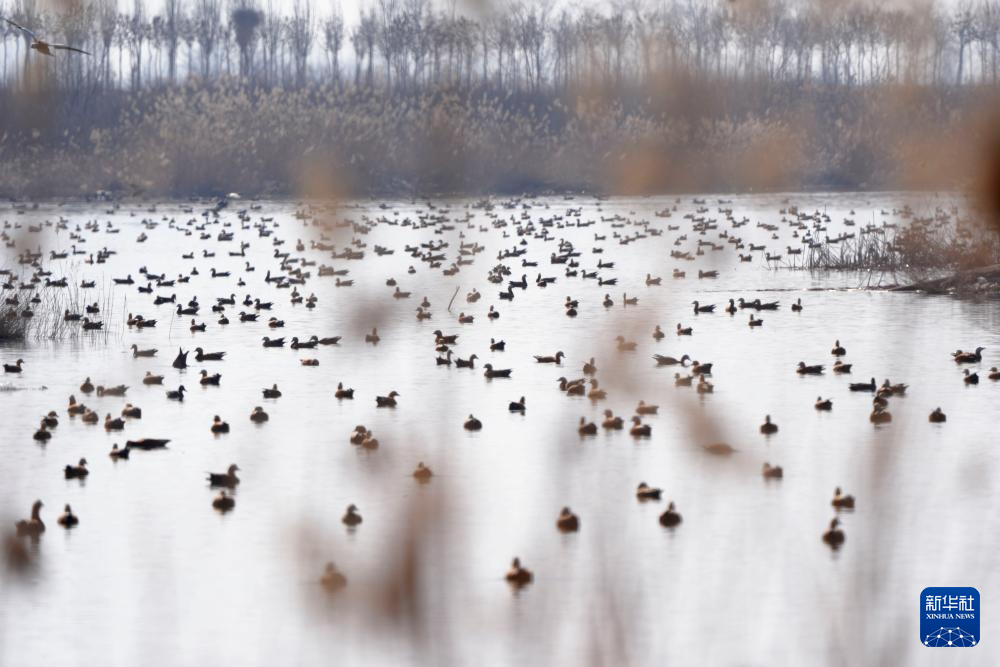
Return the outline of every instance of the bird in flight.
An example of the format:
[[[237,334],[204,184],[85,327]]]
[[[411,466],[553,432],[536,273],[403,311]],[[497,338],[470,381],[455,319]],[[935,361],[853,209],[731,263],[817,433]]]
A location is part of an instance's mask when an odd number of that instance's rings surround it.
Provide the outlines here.
[[[7,23],[30,36],[32,40],[30,48],[35,50],[44,55],[53,56],[52,50],[63,50],[72,51],[87,55],[91,55],[90,53],[81,49],[72,46],[61,44],[54,44],[39,39],[33,32],[14,22],[8,19],[4,19]]]

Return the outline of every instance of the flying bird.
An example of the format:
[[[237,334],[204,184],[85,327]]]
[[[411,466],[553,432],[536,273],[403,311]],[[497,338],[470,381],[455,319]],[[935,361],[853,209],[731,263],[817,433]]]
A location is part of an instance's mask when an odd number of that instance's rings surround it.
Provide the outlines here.
[[[87,55],[91,55],[90,53],[79,48],[62,44],[55,44],[44,41],[38,38],[33,32],[14,22],[8,19],[3,19],[9,24],[25,33],[32,38],[32,42],[30,48],[35,50],[44,55],[53,56],[52,50],[63,50],[72,51]]]

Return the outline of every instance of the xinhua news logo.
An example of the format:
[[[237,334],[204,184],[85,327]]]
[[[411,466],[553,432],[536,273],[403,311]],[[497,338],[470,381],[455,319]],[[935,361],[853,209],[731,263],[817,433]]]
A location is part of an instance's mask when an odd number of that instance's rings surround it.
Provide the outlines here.
[[[979,592],[975,588],[967,587],[930,587],[923,590],[920,595],[920,633],[922,643],[928,647],[944,647],[951,648],[976,646],[980,640],[981,601]]]

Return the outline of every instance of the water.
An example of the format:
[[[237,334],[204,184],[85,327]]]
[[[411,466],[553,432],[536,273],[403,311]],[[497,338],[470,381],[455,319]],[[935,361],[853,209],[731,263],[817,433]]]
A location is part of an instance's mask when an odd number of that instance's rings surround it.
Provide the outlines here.
[[[763,664],[934,663],[935,655],[918,644],[918,595],[927,586],[976,586],[988,606],[999,589],[992,557],[997,547],[996,428],[1000,387],[984,377],[1000,351],[999,302],[864,290],[871,276],[767,269],[760,258],[740,264],[731,245],[690,262],[669,257],[679,233],[695,251],[688,197],[669,220],[652,216],[674,199],[535,199],[530,209],[494,209],[499,219],[546,219],[573,206],[585,221],[621,216],[682,229],[619,246],[611,222],[549,231],[576,244],[583,270],[614,260],[614,288],[562,275],[566,267],[547,263],[558,241],[530,240],[525,257],[540,267],[520,269],[520,258],[504,260],[531,285],[508,303],[486,279],[498,253],[520,239],[463,200],[436,202],[454,230],[379,224],[367,235],[364,261],[330,260],[326,253],[293,247],[318,237],[294,218],[295,202],[265,202],[250,218],[274,217],[282,251],[350,270],[351,289],[316,275],[299,291],[319,297],[315,311],[289,303],[290,291],[264,283],[264,272],[280,273],[271,240],[241,229],[232,210],[221,215],[237,234],[234,242],[201,241],[178,230],[194,215],[171,203],[106,213],[103,206],[49,204],[23,214],[3,209],[0,218],[22,225],[19,248],[69,249],[67,231],[24,234],[28,225],[65,216],[72,224],[110,220],[120,234],[87,234],[86,247],[117,250],[105,265],[83,264],[84,255],[44,263],[57,276],[98,281],[81,299],[114,305],[100,315],[108,330],[56,342],[35,338],[0,348],[3,362],[24,358],[24,374],[1,378],[19,391],[0,392],[4,418],[0,495],[4,525],[26,516],[38,497],[48,526],[29,574],[0,578],[0,664],[36,664],[366,664],[560,662]],[[757,222],[779,224],[784,201],[829,213],[828,236],[841,232],[843,220],[899,222],[892,209],[909,202],[920,215],[963,203],[952,196],[844,193],[733,197],[728,207],[751,223],[729,233],[777,251],[797,242],[784,224],[776,241]],[[109,284],[142,266],[171,277],[199,268],[189,284],[156,290],[185,302],[198,295],[208,332],[191,334],[188,320],[131,288]],[[648,440],[613,431],[582,439],[575,430],[580,416],[599,422],[605,407],[628,419],[639,399],[661,405]],[[219,327],[208,306],[229,293],[272,301],[285,329],[237,322]],[[452,278],[406,255],[403,245],[447,240],[447,269],[463,239],[486,249]],[[654,352],[715,362],[712,396],[673,386],[674,367],[655,367]],[[870,395],[848,392],[847,383],[872,378],[910,384],[906,397],[891,400],[892,425],[869,424]],[[103,416],[130,401],[144,411],[119,434],[71,420],[64,411],[70,393]],[[821,542],[835,485],[858,497],[858,509],[841,515],[848,542],[836,553]],[[557,377],[577,378],[592,355],[609,398],[596,404],[558,392]],[[336,219],[413,219],[428,208],[408,202],[362,203],[340,211]],[[242,468],[234,512],[214,512],[205,472]],[[720,311],[729,297],[782,301],[757,330]],[[433,332],[460,333],[456,356],[479,355],[475,371],[434,365]],[[799,377],[797,362],[831,364],[834,338],[846,346],[853,376]],[[261,336],[345,336],[339,345],[312,350],[262,349]],[[170,437],[170,447],[114,463],[106,455],[112,444],[143,437]],[[949,352],[985,345],[981,385],[967,388]],[[996,616],[986,611],[982,645],[953,659],[963,664],[995,664]],[[535,572],[535,583],[515,594],[502,578],[514,554]],[[334,560],[351,582],[340,595],[328,596],[317,582],[327,560]],[[170,368],[176,350],[227,351],[226,361]],[[103,385],[129,384],[126,398],[83,396],[77,388],[86,376]],[[55,408],[61,423],[45,447],[30,439],[40,417]],[[382,445],[371,453],[347,443],[356,424],[368,426]],[[581,516],[581,532],[562,536],[553,524],[564,504]],[[664,489],[663,503],[638,503],[633,491],[640,480]],[[85,455],[91,465],[87,481],[64,480],[62,468]],[[68,533],[55,524],[64,503],[70,503],[82,524]],[[668,498],[685,519],[675,531],[658,525]],[[128,311],[160,320],[156,328],[139,331],[123,326]],[[365,523],[349,532],[339,519],[348,503],[358,505]],[[723,440],[739,451],[725,460],[706,455],[700,446]],[[512,380],[485,380],[481,364],[514,369]],[[409,477],[419,460],[436,472],[427,486]],[[373,396],[400,392],[397,409],[376,409]],[[199,369],[223,373],[221,387],[199,386]],[[784,480],[763,480],[763,461],[784,466]],[[271,421],[257,427],[247,419],[254,405],[264,406]],[[417,322],[414,309],[426,294],[434,319]],[[131,344],[160,349],[154,359],[132,359]],[[208,432],[216,413],[233,426],[228,436]],[[164,388],[140,384],[146,370],[166,375]],[[191,391],[182,405],[164,397],[182,382]],[[719,304],[716,315],[692,315],[694,301]],[[337,381],[355,389],[355,401],[334,400]],[[767,413],[781,429],[769,438],[757,431]],[[533,363],[559,350],[567,354],[561,367]],[[618,334],[639,343],[634,354],[615,350]],[[939,405],[949,417],[944,425],[929,424],[926,415]],[[524,395],[528,414],[509,414],[506,404]],[[565,296],[580,300],[579,317],[564,316]],[[142,218],[162,221],[139,245]],[[485,424],[479,433],[461,428],[470,412]],[[414,297],[392,300],[389,276]],[[817,395],[834,400],[830,414],[812,408]],[[242,239],[251,242],[246,258],[228,257]],[[537,273],[559,279],[545,290],[533,285]],[[260,393],[275,382],[285,395],[268,401]],[[490,337],[507,340],[507,352],[489,352]],[[695,329],[690,339],[673,335],[678,321]],[[363,334],[377,325],[380,345],[365,344]],[[697,279],[698,268],[720,270],[716,280]],[[663,287],[645,287],[645,273],[663,277]],[[640,297],[635,307],[621,306],[622,292]],[[656,323],[668,334],[660,343],[649,336]],[[476,315],[475,324],[457,324],[460,311]],[[463,298],[474,287],[484,295],[475,305]],[[711,198],[708,214],[727,226]],[[502,314],[495,322],[484,317],[491,304]],[[674,266],[688,271],[683,281],[670,278]],[[212,280],[211,266],[234,276]],[[375,244],[396,249],[378,258]]]

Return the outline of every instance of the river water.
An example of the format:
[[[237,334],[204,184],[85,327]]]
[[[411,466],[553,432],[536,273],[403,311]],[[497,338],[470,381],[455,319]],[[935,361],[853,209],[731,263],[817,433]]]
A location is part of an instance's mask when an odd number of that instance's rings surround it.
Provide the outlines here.
[[[893,211],[908,203],[919,216],[964,205],[956,196],[898,193],[790,194],[679,199],[670,218],[654,216],[675,198],[543,198],[485,209],[467,200],[355,202],[320,218],[374,223],[364,236],[341,228],[326,241],[344,249],[353,237],[366,244],[364,260],[337,259],[309,245],[320,233],[295,217],[296,201],[255,202],[248,225],[273,217],[268,238],[239,225],[236,200],[200,232],[205,204],[66,204],[0,212],[17,244],[0,264],[28,279],[14,252],[40,248],[53,278],[96,281],[93,290],[39,288],[39,292],[74,310],[97,301],[106,330],[47,339],[40,323],[26,341],[0,345],[2,361],[24,360],[24,373],[1,377],[0,524],[11,526],[40,498],[47,527],[27,571],[0,573],[0,664],[24,665],[569,663],[770,665],[781,664],[940,664],[940,656],[919,644],[919,593],[927,586],[974,586],[984,598],[983,646],[950,657],[949,664],[996,664],[997,547],[1000,385],[985,378],[990,365],[1000,365],[1000,301],[866,290],[899,277],[768,268],[760,251],[747,264],[719,231],[783,254],[800,243],[780,212],[792,204],[830,217],[818,238],[904,220]],[[113,280],[144,267],[172,278],[199,269],[188,283],[154,290],[184,303],[197,294],[207,332],[189,332],[190,319]],[[628,419],[640,399],[660,406],[649,438],[633,439],[625,430],[578,436],[579,417],[600,423],[605,408]],[[284,274],[275,250],[318,262],[300,293],[318,297],[316,309],[290,303],[290,291],[265,282],[265,273]],[[714,363],[711,396],[673,385],[677,367],[656,367],[654,353]],[[70,393],[103,416],[131,402],[144,410],[121,434],[70,418],[65,410]],[[870,424],[871,394],[848,391],[849,381],[907,382],[906,397],[890,399],[891,424]],[[226,309],[233,323],[221,327],[208,306],[232,293],[275,303],[256,324],[237,321],[242,305]],[[232,462],[242,469],[233,512],[214,511],[205,472],[222,472]],[[505,302],[487,279],[500,251],[522,247],[527,254],[502,261],[530,284]],[[855,511],[839,513],[847,541],[835,552],[819,539],[835,513],[829,502],[837,485],[858,498]],[[597,402],[559,392],[558,377],[577,378],[591,356],[607,398]],[[580,265],[618,283],[606,288],[549,263],[561,238],[574,244]],[[475,370],[435,364],[434,329],[459,334],[455,355],[478,355]],[[262,336],[343,336],[339,345],[303,350],[262,348]],[[750,311],[721,312],[729,297],[781,301],[757,329],[746,325]],[[169,448],[111,461],[110,445],[144,437],[170,438]],[[967,386],[950,352],[984,346],[979,386]],[[447,242],[445,263],[434,269],[406,254],[405,245]],[[227,353],[224,361],[171,368],[174,354],[197,347]],[[514,592],[502,577],[515,554],[536,574],[534,584]],[[317,582],[330,559],[348,576],[348,588],[331,596]],[[47,260],[73,246],[116,250],[104,264],[86,264],[86,254]],[[47,411],[58,411],[60,424],[46,446],[30,437]],[[455,275],[444,276],[463,241],[485,248]],[[125,398],[80,394],[87,375],[100,386],[129,385]],[[347,441],[358,423],[372,430],[381,447],[365,451]],[[561,535],[554,523],[563,505],[580,516],[580,532]],[[850,377],[830,373],[835,338],[847,349]],[[516,235],[516,224],[553,220],[546,239]],[[671,257],[671,249],[696,251],[698,238],[724,246],[688,261]],[[663,489],[664,501],[638,503],[634,489],[641,480]],[[351,288],[316,274],[319,263],[350,270]],[[85,456],[91,472],[85,482],[64,479],[63,467]],[[668,500],[674,500],[684,523],[668,531],[657,522]],[[82,521],[70,532],[55,523],[67,502]],[[621,245],[642,220],[663,233]],[[718,227],[698,236],[687,213],[717,219]],[[434,470],[434,480],[421,486],[410,475],[419,460]],[[365,521],[350,531],[339,518],[352,502]],[[124,326],[130,311],[159,322],[142,331]],[[759,470],[765,461],[784,466],[783,480],[764,480]],[[483,363],[514,370],[511,379],[484,379]],[[738,451],[727,457],[710,456],[701,447],[725,441]],[[90,220],[100,224],[81,244],[68,234]],[[376,409],[374,396],[399,392],[397,408]],[[798,376],[798,361],[828,367],[822,376]],[[198,385],[200,369],[223,374],[219,387]],[[214,414],[232,424],[228,435],[209,433]],[[561,366],[534,363],[533,355],[566,354]],[[251,424],[249,413],[258,404],[271,416],[266,425]],[[356,390],[353,402],[333,398],[339,381]],[[417,322],[415,308],[426,295],[433,319]],[[781,430],[766,437],[757,430],[768,413]],[[693,301],[718,304],[715,314],[693,315]],[[163,387],[142,385],[145,371],[166,375]],[[159,350],[155,358],[132,358],[130,345]],[[616,350],[618,334],[638,343],[634,353]],[[182,383],[189,391],[182,404],[164,396]],[[477,433],[462,428],[470,412],[484,423]],[[927,415],[940,405],[948,423],[928,424]],[[578,317],[565,316],[565,297],[579,300]],[[394,300],[389,277],[414,296]],[[816,396],[833,399],[832,412],[814,410]],[[264,400],[261,390],[276,383],[284,395]],[[69,229],[28,227],[65,218]],[[733,229],[719,208],[750,223]],[[367,345],[363,335],[375,325],[382,341]],[[544,290],[534,284],[537,274],[558,278]],[[490,352],[490,338],[506,340],[506,352]],[[286,327],[271,331],[263,321],[273,314]],[[694,328],[691,337],[674,335],[678,322]],[[526,415],[506,409],[524,395]],[[646,273],[662,277],[662,286],[645,286]],[[698,269],[719,271],[716,279],[698,279]],[[216,241],[224,223],[236,239]],[[484,296],[474,304],[464,298],[474,287]],[[657,323],[667,335],[658,343],[650,334]],[[233,275],[212,279],[211,267]],[[396,252],[378,257],[375,244]]]

